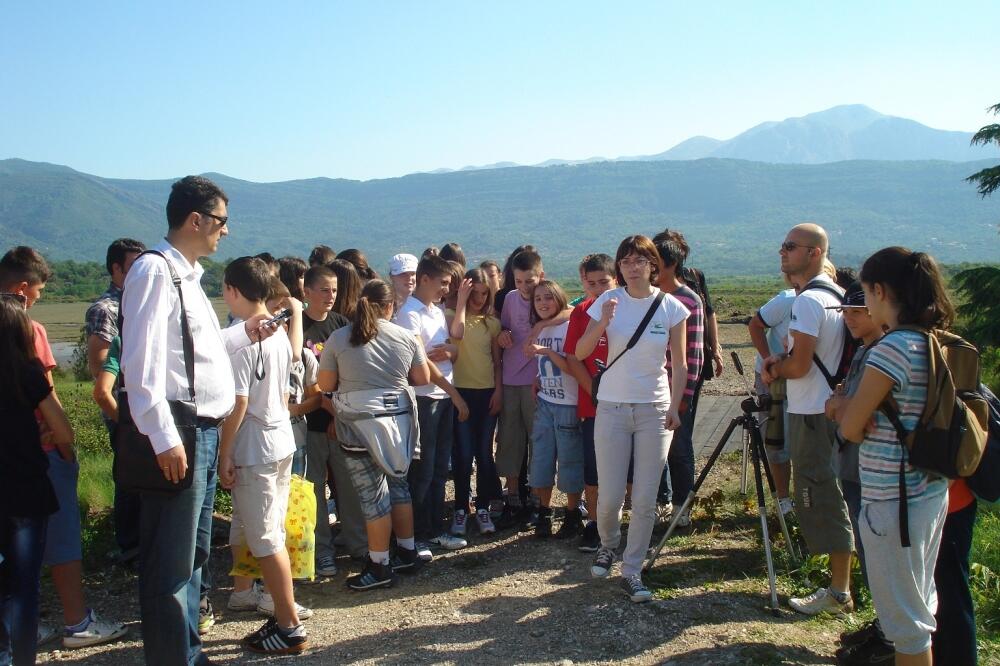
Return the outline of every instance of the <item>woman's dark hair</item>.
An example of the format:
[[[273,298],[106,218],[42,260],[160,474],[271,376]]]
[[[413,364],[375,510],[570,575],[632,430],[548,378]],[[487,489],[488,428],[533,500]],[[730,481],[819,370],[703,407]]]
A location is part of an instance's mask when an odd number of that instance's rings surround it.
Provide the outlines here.
[[[470,279],[473,285],[485,285],[487,289],[487,297],[479,314],[486,316],[496,316],[494,313],[495,293],[491,286],[486,271],[482,268],[471,268],[464,275],[465,279]]]
[[[385,310],[394,304],[394,293],[392,288],[381,280],[376,278],[368,282],[363,289],[359,298],[352,321],[353,325],[349,339],[351,345],[357,347],[368,343],[377,336],[379,319],[383,318]]]
[[[438,254],[442,258],[449,261],[454,261],[460,264],[464,270],[466,266],[466,257],[462,249],[457,243],[449,242],[444,245]]]
[[[554,296],[560,313],[568,307],[568,298],[564,290],[554,281],[547,279],[541,279],[535,286],[532,291],[531,301],[531,307],[529,320],[532,325],[540,321],[539,317],[534,306],[534,300],[535,294],[539,289],[544,288],[548,289]]]
[[[678,278],[682,277],[685,254],[679,244],[672,240],[653,241],[658,254],[665,268],[674,267],[674,273]]]
[[[21,301],[10,297],[0,297],[0,350],[0,374],[11,384],[15,399],[24,406],[30,406],[22,384],[26,369],[30,363],[35,362],[34,333],[31,322]]]
[[[526,251],[535,252],[535,247],[531,245],[524,245],[516,247],[507,258],[503,267],[502,274],[502,286],[497,295],[509,293],[515,288],[515,283],[513,273],[513,262],[516,256],[521,253]]]
[[[173,183],[166,207],[166,211],[169,229],[176,229],[182,227],[188,216],[193,212],[204,213],[218,201],[229,202],[228,197],[221,188],[209,179],[199,176],[188,176]]]
[[[342,251],[337,255],[337,259],[344,260],[352,264],[355,268],[359,277],[364,282],[380,277],[369,265],[366,256],[358,249],[351,248]]]
[[[898,322],[902,324],[944,329],[949,328],[955,319],[955,308],[948,295],[937,264],[930,255],[922,252],[914,252],[906,248],[896,246],[880,250],[866,260],[861,269],[860,280],[867,285],[881,284],[899,307]]]
[[[299,281],[303,279],[305,274],[310,266],[305,261],[298,257],[286,256],[278,260],[279,266],[279,277],[282,282],[287,288],[291,296],[300,301],[304,300],[304,296]]]
[[[337,295],[332,310],[337,313],[349,319],[353,318],[363,286],[362,280],[353,264],[346,260],[338,258],[331,262],[328,267],[337,276]]]
[[[683,234],[677,230],[667,228],[655,235],[652,240],[654,244],[664,241],[673,241],[678,245],[683,254],[684,261],[689,257],[690,248]]]
[[[334,250],[328,246],[324,245],[317,245],[312,250],[309,256],[308,263],[311,266],[322,265],[326,265],[333,261],[337,256]]]
[[[620,267],[620,262],[626,257],[633,254],[646,258],[650,263],[650,283],[655,284],[657,280],[658,270],[658,252],[653,242],[647,237],[640,235],[632,235],[624,239],[620,244],[616,254],[615,263],[616,277],[620,285],[627,285]]]
[[[838,267],[835,273],[836,275],[835,280],[836,284],[845,290],[857,281],[858,278],[856,269],[849,267]]]

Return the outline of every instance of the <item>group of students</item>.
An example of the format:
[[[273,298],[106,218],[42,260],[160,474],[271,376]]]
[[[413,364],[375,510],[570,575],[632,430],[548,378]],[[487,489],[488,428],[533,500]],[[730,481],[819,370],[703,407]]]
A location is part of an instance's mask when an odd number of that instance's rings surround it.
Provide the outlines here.
[[[703,274],[685,266],[690,247],[677,230],[622,239],[614,255],[590,254],[578,266],[585,294],[574,301],[545,273],[540,253],[531,246],[516,247],[502,267],[491,260],[470,268],[458,244],[393,256],[383,281],[359,251],[315,247],[308,260],[264,254],[230,261],[222,287],[231,325],[223,330],[201,286],[199,258],[212,254],[228,231],[227,195],[207,178],[188,177],[174,184],[167,207],[168,237],[149,254],[138,242],[120,238],[108,251],[111,286],[87,315],[88,353],[98,401],[115,445],[120,389],[127,391],[130,417],[148,439],[166,479],[194,478],[192,484],[172,495],[115,491],[115,527],[122,561],[137,560],[145,653],[148,664],[209,664],[199,639],[214,623],[207,578],[211,512],[217,482],[233,492],[230,544],[258,558],[264,584],[237,577],[227,605],[233,611],[255,610],[270,618],[243,641],[252,651],[291,654],[309,646],[304,624],[313,612],[297,603],[283,529],[292,473],[311,481],[316,495],[315,570],[320,577],[335,576],[337,547],[364,565],[346,584],[359,591],[389,586],[433,559],[433,549],[463,549],[472,530],[486,536],[513,527],[542,538],[576,539],[579,551],[594,553],[590,573],[603,579],[621,559],[621,588],[634,603],[653,598],[640,574],[661,502],[679,511],[694,483],[693,428],[702,381],[721,370],[721,348]],[[829,552],[834,583],[790,605],[803,613],[851,610],[849,575],[852,549],[862,550],[880,624],[844,638],[843,663],[891,646],[899,663],[929,663],[936,599],[933,575],[947,503],[947,483],[907,467],[912,547],[902,553],[893,531],[892,493],[903,449],[875,409],[890,392],[912,426],[926,391],[926,338],[894,329],[900,322],[946,327],[952,312],[934,263],[927,255],[891,247],[872,256],[846,294],[823,271],[829,246],[821,227],[799,224],[781,245],[782,271],[793,285],[751,323],[762,393],[786,380],[786,451],[769,449],[784,511],[794,506],[787,489],[790,467],[796,513],[811,552]],[[7,341],[0,363],[16,381],[3,385],[2,406],[15,435],[0,451],[4,619],[0,627],[0,663],[34,663],[39,575],[48,522],[50,545],[66,546],[67,533],[51,534],[65,503],[53,457],[72,460],[72,431],[51,388],[44,330],[25,314],[51,273],[31,248],[14,248],[0,263],[0,336]],[[194,461],[187,458],[166,402],[189,390],[198,396],[198,430]],[[87,611],[83,621],[67,612],[64,639],[114,640],[125,630]],[[848,330],[865,344],[841,388],[829,386],[824,371],[838,365]],[[194,333],[194,386],[186,382],[180,318]],[[556,530],[552,489],[565,493],[566,505]],[[623,508],[631,503],[626,545],[621,549]],[[454,506],[448,511],[446,485],[454,479]]]

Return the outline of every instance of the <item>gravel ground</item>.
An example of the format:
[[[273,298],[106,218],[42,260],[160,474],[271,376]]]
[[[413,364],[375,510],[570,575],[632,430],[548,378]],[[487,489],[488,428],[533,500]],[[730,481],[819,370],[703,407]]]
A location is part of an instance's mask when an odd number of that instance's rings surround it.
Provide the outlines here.
[[[277,662],[326,664],[441,663],[527,663],[808,664],[831,663],[838,633],[847,625],[838,620],[807,620],[785,611],[778,619],[766,612],[766,581],[755,515],[746,512],[741,501],[731,514],[696,510],[693,528],[671,540],[652,573],[657,600],[643,605],[631,604],[618,589],[617,565],[610,580],[593,580],[589,573],[592,555],[578,552],[574,543],[536,540],[528,534],[508,531],[491,537],[471,536],[469,549],[436,555],[434,562],[392,589],[357,594],[345,588],[344,579],[361,567],[345,557],[337,561],[342,570],[336,578],[296,586],[296,600],[316,611],[307,624],[312,648],[302,656],[266,659],[243,651],[238,639],[260,626],[261,617],[224,610],[230,587],[226,524],[218,519],[212,566],[218,586],[212,598],[220,620],[205,640],[205,651],[219,663]],[[74,651],[53,650],[39,654],[39,661],[90,664],[143,664],[134,575],[111,566],[87,578],[88,599],[100,612],[129,622],[130,632],[126,639],[110,645]],[[701,495],[736,486],[736,461],[727,460],[714,471]],[[723,326],[723,344],[740,352],[746,364],[752,358],[740,326]],[[742,387],[730,364],[722,378],[708,384],[705,390],[738,393]],[[48,621],[58,616],[48,592],[46,611]]]

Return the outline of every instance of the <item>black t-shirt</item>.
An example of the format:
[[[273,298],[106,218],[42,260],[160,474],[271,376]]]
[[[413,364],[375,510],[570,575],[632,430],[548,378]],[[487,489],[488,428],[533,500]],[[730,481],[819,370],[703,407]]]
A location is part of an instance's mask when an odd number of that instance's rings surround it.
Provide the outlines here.
[[[329,336],[337,329],[347,326],[350,322],[343,316],[331,311],[323,321],[316,321],[303,312],[303,353],[312,352],[318,361]],[[313,432],[325,432],[332,418],[329,413],[321,407],[306,415],[307,429]]]
[[[41,446],[39,427],[33,411],[52,391],[40,364],[33,362],[19,374],[23,401],[19,400],[15,387],[10,382],[0,382],[0,422],[5,427],[0,442],[0,513],[7,516],[34,517],[49,515],[58,511],[58,502],[47,474],[49,461]]]

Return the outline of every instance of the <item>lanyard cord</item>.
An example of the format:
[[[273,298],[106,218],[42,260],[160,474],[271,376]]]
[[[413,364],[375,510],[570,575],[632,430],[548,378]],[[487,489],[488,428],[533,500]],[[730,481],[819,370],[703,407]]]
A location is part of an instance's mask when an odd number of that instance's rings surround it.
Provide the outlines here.
[[[254,364],[254,376],[259,381],[263,381],[266,375],[263,356],[262,341],[258,336],[257,344],[258,352]]]

